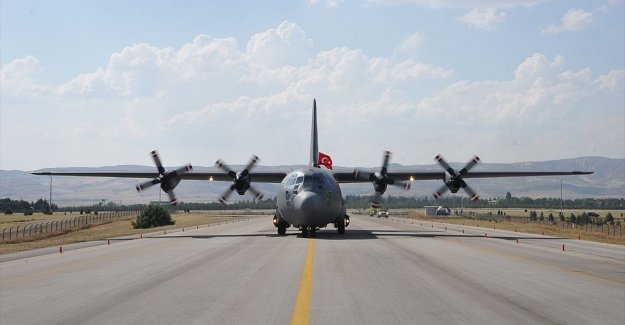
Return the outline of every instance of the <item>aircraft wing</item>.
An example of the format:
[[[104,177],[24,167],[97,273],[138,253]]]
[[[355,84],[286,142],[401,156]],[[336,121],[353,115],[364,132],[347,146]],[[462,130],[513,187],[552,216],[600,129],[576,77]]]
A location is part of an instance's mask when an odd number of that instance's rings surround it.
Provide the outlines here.
[[[506,172],[494,172],[480,171],[478,172],[468,172],[463,178],[486,178],[509,177],[517,177],[540,176],[553,176],[576,175],[583,175],[594,174],[590,171],[532,171]]]
[[[158,172],[140,171],[89,171],[73,170],[53,171],[39,170],[30,173],[36,175],[61,176],[105,177],[118,178],[144,178],[153,179],[159,177]],[[225,181],[233,181],[232,177],[227,173],[221,170],[209,171],[190,171],[179,176],[181,180],[202,180]],[[276,183],[280,183],[286,176],[290,170],[280,170],[268,172],[250,172],[249,174],[253,182]]]
[[[414,180],[428,180],[443,179],[445,175],[444,171],[439,172],[437,171],[421,171],[410,172],[412,171],[392,172],[387,172],[388,177],[393,179],[400,180],[410,180],[411,178]],[[338,171],[333,173],[334,177],[336,178],[339,183],[356,183],[369,182],[369,180],[362,178],[356,179],[354,171]],[[373,173],[377,171],[372,169],[358,169],[360,173]]]
[[[462,177],[467,178],[490,178],[513,177],[550,176],[581,175],[591,174],[594,172],[586,171],[491,171],[477,171],[473,172],[469,172]],[[416,181],[421,180],[441,180],[445,178],[446,172],[416,170],[412,171],[408,170],[403,170],[400,172],[387,171],[386,175],[391,179],[400,180],[412,180]],[[341,183],[355,183],[370,182],[365,178],[356,179],[353,171],[338,171],[333,173],[335,178]],[[377,171],[373,169],[359,169],[359,173],[373,173]]]

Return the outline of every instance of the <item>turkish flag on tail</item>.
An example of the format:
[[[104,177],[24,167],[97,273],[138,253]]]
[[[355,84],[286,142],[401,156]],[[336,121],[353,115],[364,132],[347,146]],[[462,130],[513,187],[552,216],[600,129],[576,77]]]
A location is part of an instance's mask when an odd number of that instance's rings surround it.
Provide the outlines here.
[[[319,152],[318,159],[319,164],[324,166],[328,169],[332,170],[332,161],[331,157],[321,152]]]

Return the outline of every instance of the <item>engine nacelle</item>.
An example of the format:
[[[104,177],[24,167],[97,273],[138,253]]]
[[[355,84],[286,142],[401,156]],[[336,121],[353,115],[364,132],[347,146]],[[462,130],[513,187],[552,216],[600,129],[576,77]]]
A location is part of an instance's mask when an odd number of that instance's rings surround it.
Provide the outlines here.
[[[251,178],[246,172],[245,175],[241,172],[238,172],[236,176],[236,180],[234,183],[234,188],[239,195],[244,195],[251,185]]]
[[[177,173],[174,171],[166,173],[163,177],[162,177],[160,186],[163,191],[167,193],[174,189],[179,184],[181,180]]]

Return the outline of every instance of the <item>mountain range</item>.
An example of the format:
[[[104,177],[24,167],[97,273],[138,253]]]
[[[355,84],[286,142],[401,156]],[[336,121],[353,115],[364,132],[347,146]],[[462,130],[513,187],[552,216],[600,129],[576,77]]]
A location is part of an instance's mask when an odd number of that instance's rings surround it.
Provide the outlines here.
[[[600,157],[582,157],[576,158],[536,162],[502,163],[482,163],[473,170],[508,171],[541,171],[556,170],[569,171],[578,170],[595,172],[591,175],[556,177],[533,177],[482,179],[469,179],[465,180],[484,198],[504,197],[508,191],[515,197],[527,196],[535,198],[542,197],[559,197],[561,180],[564,198],[578,198],[625,197],[625,159],[619,159]],[[136,192],[135,185],[142,180],[132,179],[88,177],[68,177],[54,176],[52,180],[52,202],[60,206],[91,204],[104,200],[127,204],[132,203],[145,203],[159,200],[159,191],[156,186],[141,193]],[[42,198],[47,199],[50,194],[50,177],[32,175],[29,171],[11,170],[0,170],[0,198],[22,199],[28,201],[32,201]],[[190,202],[216,202],[220,194],[230,185],[226,182],[192,181],[184,181],[175,189],[179,200]],[[440,187],[443,181],[415,181],[410,191],[406,192],[390,186],[386,194],[408,196],[427,196]],[[155,171],[153,166],[121,165],[92,168],[70,168],[91,171],[129,171],[138,170]],[[373,187],[369,184],[341,184],[343,195],[351,194],[360,195],[373,194]],[[441,170],[437,164],[405,166],[391,163],[388,170],[395,171],[411,168],[427,171]],[[277,184],[254,183],[254,186],[264,192],[266,197],[273,197],[279,188]],[[253,171],[269,171],[279,167],[257,166]],[[252,199],[249,195],[244,196],[232,195],[231,200]],[[450,163],[455,168],[462,168],[463,163]],[[51,171],[60,171],[68,168],[50,168]],[[199,167],[193,170],[205,170],[213,167]],[[234,170],[241,170],[244,166],[232,166]],[[304,166],[288,166],[294,169]],[[162,199],[167,201],[167,196],[163,194]],[[338,167],[334,169],[352,169]]]

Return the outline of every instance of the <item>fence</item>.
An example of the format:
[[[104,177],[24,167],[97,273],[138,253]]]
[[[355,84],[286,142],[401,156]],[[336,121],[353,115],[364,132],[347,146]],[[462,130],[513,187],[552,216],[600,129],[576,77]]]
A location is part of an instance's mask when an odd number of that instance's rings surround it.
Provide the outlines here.
[[[82,215],[77,217],[60,220],[48,221],[21,226],[6,228],[2,229],[2,240],[10,240],[20,238],[24,238],[51,233],[61,232],[67,230],[79,228],[86,225],[106,222],[115,220],[119,220],[137,215],[138,211],[111,211],[107,212],[100,212],[97,214]]]
[[[564,229],[578,230],[588,232],[595,232],[615,236],[623,236],[623,226],[620,224],[611,225],[606,223],[600,224],[595,224],[591,222],[584,224],[576,224],[566,220],[563,221],[559,220],[559,216],[553,221],[549,221],[548,219],[535,221],[531,221],[529,217],[519,217],[519,216],[480,214],[473,213],[467,214],[458,215],[458,216],[470,219],[493,222],[504,222],[504,221],[524,224],[529,223],[548,225]]]

